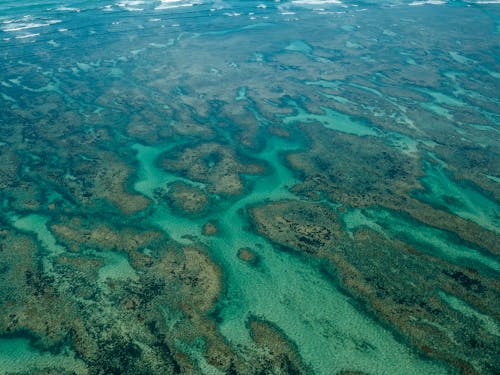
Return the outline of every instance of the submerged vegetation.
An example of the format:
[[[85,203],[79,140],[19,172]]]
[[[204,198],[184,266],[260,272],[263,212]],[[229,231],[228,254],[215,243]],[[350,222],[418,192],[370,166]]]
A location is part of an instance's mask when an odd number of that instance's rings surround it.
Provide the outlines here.
[[[497,374],[500,370],[498,343],[500,332],[500,215],[499,90],[498,53],[500,8],[495,4],[388,1],[379,4],[363,1],[220,2],[140,1],[44,4],[24,0],[3,2],[0,12],[0,374]]]

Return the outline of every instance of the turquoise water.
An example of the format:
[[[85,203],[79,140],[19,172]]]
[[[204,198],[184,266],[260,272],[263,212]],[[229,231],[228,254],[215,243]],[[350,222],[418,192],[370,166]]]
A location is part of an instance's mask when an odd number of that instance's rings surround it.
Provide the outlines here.
[[[426,163],[426,174],[422,179],[423,184],[427,188],[427,192],[417,193],[418,196],[432,204],[443,206],[455,214],[465,219],[470,220],[480,225],[485,228],[498,233],[499,229],[500,208],[498,204],[486,196],[476,189],[468,186],[462,186],[457,182],[453,181],[446,173],[437,161],[436,163]]]
[[[432,255],[440,257],[453,263],[464,263],[469,266],[484,272],[493,271],[497,274],[500,272],[500,263],[497,257],[491,255],[483,254],[479,250],[471,248],[452,240],[448,233],[440,230],[415,223],[408,223],[408,221],[381,210],[377,211],[370,211],[366,214],[359,210],[355,210],[345,214],[343,219],[348,229],[353,230],[365,226],[378,232],[386,234],[389,236],[401,236],[411,243],[420,247],[422,251],[427,252]]]
[[[36,2],[25,0],[0,3],[0,312],[0,374],[63,373],[342,374],[350,371],[371,374],[498,373],[499,297],[500,252],[498,127],[500,122],[498,56],[500,9],[497,1],[428,1],[300,0],[269,2],[247,1],[164,0]],[[431,281],[416,276],[412,269],[415,259],[434,276]],[[256,321],[268,328],[260,333],[251,327]],[[404,284],[419,293],[403,294]]]
[[[234,204],[228,209],[215,215],[220,225],[219,230],[225,234],[208,242],[213,251],[212,255],[225,271],[227,287],[225,299],[219,312],[219,330],[232,345],[251,346],[251,340],[246,327],[246,321],[249,315],[255,315],[274,322],[293,340],[301,343],[300,354],[318,374],[347,368],[374,373],[418,373],[422,371],[437,373],[446,372],[443,368],[418,359],[379,325],[356,310],[352,301],[309,266],[292,256],[275,252],[270,244],[261,237],[246,230],[247,225],[238,210],[266,200],[297,199],[286,189],[296,181],[290,173],[279,161],[278,152],[295,149],[287,142],[278,139],[257,155],[270,163],[272,172],[257,182],[251,193]],[[176,217],[165,209],[160,209],[150,217],[154,224],[166,231],[178,241],[184,242],[201,233],[201,222]],[[155,160],[147,157],[155,151],[135,144],[141,164],[139,175],[144,178],[136,182],[135,188],[145,193],[165,184],[171,176],[160,172],[150,173],[155,167],[151,163]],[[257,269],[237,259],[237,249],[248,247],[259,256],[261,268]],[[359,349],[361,343],[370,347],[368,352]]]
[[[10,339],[0,339],[0,368],[3,373],[28,373],[46,369],[54,369],[73,372],[77,374],[86,374],[87,372],[83,363],[75,357],[74,353],[68,352],[55,355],[50,353],[42,353],[31,346],[28,339],[20,338],[12,338]]]

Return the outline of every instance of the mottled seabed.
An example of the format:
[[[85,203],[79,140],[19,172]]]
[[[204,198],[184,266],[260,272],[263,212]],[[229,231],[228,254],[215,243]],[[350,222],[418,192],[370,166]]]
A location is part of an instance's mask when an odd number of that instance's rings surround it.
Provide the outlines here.
[[[0,2],[0,374],[499,374],[500,174],[500,7],[497,1],[204,1],[8,1]]]

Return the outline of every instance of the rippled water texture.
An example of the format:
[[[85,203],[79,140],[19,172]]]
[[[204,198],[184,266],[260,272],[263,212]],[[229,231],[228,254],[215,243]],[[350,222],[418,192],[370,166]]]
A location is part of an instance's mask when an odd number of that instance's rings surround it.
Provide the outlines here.
[[[8,0],[0,4],[0,374],[499,374],[500,174],[500,1],[394,0],[381,1],[327,0],[260,1],[150,0],[38,2]]]

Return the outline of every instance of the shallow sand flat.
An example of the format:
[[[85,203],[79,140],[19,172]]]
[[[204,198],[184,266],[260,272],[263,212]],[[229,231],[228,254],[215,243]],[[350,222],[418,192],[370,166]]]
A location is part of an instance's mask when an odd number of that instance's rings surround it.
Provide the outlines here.
[[[0,369],[5,374],[100,373],[141,374],[498,374],[500,366],[496,357],[499,326],[499,157],[497,136],[500,117],[496,55],[498,43],[499,4],[461,1],[301,1],[283,2],[188,0],[42,3],[10,0],[0,3],[0,312]]]

